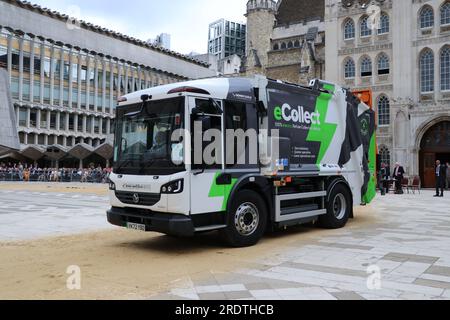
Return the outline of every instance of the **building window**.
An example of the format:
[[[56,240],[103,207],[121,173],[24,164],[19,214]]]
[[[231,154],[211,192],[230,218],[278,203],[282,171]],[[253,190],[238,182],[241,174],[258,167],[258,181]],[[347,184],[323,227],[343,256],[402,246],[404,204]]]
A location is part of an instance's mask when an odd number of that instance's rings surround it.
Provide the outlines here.
[[[355,37],[355,26],[353,20],[349,19],[345,22],[344,27],[344,40],[354,39]]]
[[[441,20],[441,25],[446,25],[450,24],[450,2],[446,2],[446,3],[442,5],[440,10]]]
[[[297,39],[294,43],[294,47],[297,48],[301,47],[300,46],[300,41],[298,40]]]
[[[378,75],[385,75],[390,73],[390,64],[389,57],[385,54],[384,53],[380,55],[378,59]]]
[[[372,31],[370,27],[369,26],[368,16],[364,16],[361,20],[360,25],[360,36],[363,37],[371,36],[372,35]]]
[[[380,149],[380,159],[381,163],[383,163],[389,166],[389,167],[391,166],[391,162],[390,151],[386,146],[382,146]]]
[[[432,50],[425,50],[420,57],[420,83],[421,93],[428,93],[434,91],[434,58]]]
[[[384,13],[383,12],[380,18],[379,25],[378,34],[385,34],[390,32],[390,19],[388,15]]]
[[[354,63],[353,59],[350,58],[345,62],[344,71],[344,75],[345,79],[350,79],[355,77],[356,72],[355,65],[355,61]]]
[[[288,47],[289,49],[293,48],[293,42],[291,41],[288,42]]]
[[[448,46],[444,48],[443,48],[441,52],[440,59],[440,70],[441,86],[441,90],[444,91],[450,90],[450,47]]]
[[[421,29],[432,28],[434,25],[434,14],[433,9],[429,6],[424,6],[420,12],[420,27]]]
[[[372,76],[372,63],[370,58],[369,57],[365,57],[361,62],[361,77],[368,77]]]
[[[284,41],[281,45],[281,48],[282,50],[287,48],[286,42],[285,44]]]
[[[381,126],[390,124],[390,103],[389,99],[385,96],[381,96],[378,100],[378,107],[379,125]]]

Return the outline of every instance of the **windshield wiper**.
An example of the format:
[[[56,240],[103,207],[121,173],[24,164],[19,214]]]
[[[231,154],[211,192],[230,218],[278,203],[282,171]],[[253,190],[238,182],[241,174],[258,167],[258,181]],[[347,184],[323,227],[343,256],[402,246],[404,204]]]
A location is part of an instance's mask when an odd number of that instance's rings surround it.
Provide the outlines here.
[[[126,159],[128,160],[124,160],[116,169],[116,170],[118,174],[121,169],[122,169],[134,159]]]

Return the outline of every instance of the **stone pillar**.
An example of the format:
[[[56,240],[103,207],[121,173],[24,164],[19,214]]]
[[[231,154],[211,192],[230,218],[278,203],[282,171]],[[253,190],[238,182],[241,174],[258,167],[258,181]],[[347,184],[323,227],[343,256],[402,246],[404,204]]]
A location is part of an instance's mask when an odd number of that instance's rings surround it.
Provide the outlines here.
[[[27,111],[26,126],[28,129],[31,127],[31,110],[30,108],[26,108]]]
[[[74,132],[78,133],[78,114],[74,114]]]
[[[128,74],[128,65],[126,62],[124,65],[124,70],[125,74],[124,79],[124,93],[125,95],[129,93],[128,90],[129,75]]]
[[[51,49],[50,72],[50,104],[53,105],[54,105],[54,97],[55,73],[56,66],[55,61],[55,57],[56,53],[55,52],[55,48],[54,44],[52,44]]]
[[[65,48],[61,47],[60,52],[61,55],[60,60],[61,65],[60,72],[60,97],[59,95],[60,102],[60,106],[63,107],[64,105],[64,49]]]
[[[65,120],[65,129],[63,130],[68,131],[69,131],[69,122],[70,114],[68,113],[66,113]]]
[[[94,86],[94,111],[97,112],[98,104],[97,105],[98,99],[98,56],[96,56],[95,59],[95,67]]]
[[[36,123],[36,127],[39,131],[41,128],[41,109],[37,109]]]
[[[88,53],[87,58],[87,67],[86,86],[86,110],[89,110],[90,102],[90,83],[91,65],[91,57]]]
[[[8,60],[7,64],[7,68],[9,76],[9,80],[11,84],[12,66],[12,39],[13,35],[9,34],[8,33],[7,44],[7,60]]]
[[[90,120],[91,122],[91,128],[90,132],[91,134],[95,134],[95,116],[92,116]]]
[[[69,54],[69,81],[68,79],[69,84],[68,91],[69,89],[68,96],[68,107],[71,108],[72,108],[73,104],[72,105],[73,97],[73,74],[72,70],[73,66],[73,61],[72,57],[73,53],[73,49],[71,48],[70,47]]]
[[[112,59],[111,59],[109,64],[110,70],[110,88],[108,93],[109,95],[109,113],[111,113],[114,107],[114,68],[115,66]]]
[[[123,72],[121,64],[120,66],[120,61],[117,61],[118,76],[117,87],[117,98],[119,98],[122,94],[121,90],[122,74]]]
[[[35,54],[35,40],[33,37],[30,43],[30,89],[30,95],[29,100],[32,104],[34,101],[34,80],[35,70],[34,66]]]
[[[106,107],[106,79],[107,81],[106,74],[106,62],[104,58],[102,58],[102,66],[103,70],[102,77],[102,86],[101,90],[102,94],[102,111],[104,114]]]
[[[56,111],[56,130],[59,131],[61,130],[60,126],[61,118],[61,113],[60,111]]]
[[[111,132],[110,128],[111,126],[111,120],[112,119],[108,118],[106,120],[106,135],[109,135]]]
[[[19,127],[20,113],[20,107],[16,107],[14,111],[15,111],[16,117],[16,127]]]
[[[82,89],[82,63],[83,61],[81,52],[82,51],[78,52],[78,57],[77,76],[78,74],[77,83],[78,90],[77,93],[77,109],[81,109],[81,105]]]
[[[50,130],[51,130],[51,112],[49,109],[47,112],[46,118],[47,124],[47,128],[45,129]]]
[[[23,98],[23,79],[24,71],[23,67],[24,63],[23,62],[24,58],[23,47],[23,37],[20,37],[19,40],[19,100],[22,100]]]
[[[40,50],[40,58],[41,62],[40,71],[40,100],[39,100],[41,104],[44,104],[45,81],[45,67],[44,69],[45,63],[45,45],[44,40],[41,39]]]
[[[85,115],[83,115],[82,120],[82,133],[84,134],[88,133],[86,132],[87,130],[87,116]]]

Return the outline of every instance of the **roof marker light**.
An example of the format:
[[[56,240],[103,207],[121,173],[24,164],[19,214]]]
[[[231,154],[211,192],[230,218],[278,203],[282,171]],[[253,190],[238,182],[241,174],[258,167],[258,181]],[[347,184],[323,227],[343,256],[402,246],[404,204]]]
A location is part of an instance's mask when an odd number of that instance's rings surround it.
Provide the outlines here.
[[[181,93],[185,92],[201,94],[209,95],[211,94],[207,91],[203,89],[194,87],[186,86],[181,86],[183,87],[178,87],[170,90],[167,94]]]

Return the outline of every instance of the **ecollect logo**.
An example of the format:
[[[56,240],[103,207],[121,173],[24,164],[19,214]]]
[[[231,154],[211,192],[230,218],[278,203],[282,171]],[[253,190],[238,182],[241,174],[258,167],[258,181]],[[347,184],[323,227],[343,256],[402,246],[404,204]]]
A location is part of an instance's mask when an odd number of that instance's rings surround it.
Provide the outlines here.
[[[283,104],[282,108],[278,106],[274,108],[274,116],[275,120],[279,121],[283,120],[287,122],[302,123],[309,124],[320,125],[320,112],[315,112],[311,113],[307,111],[305,111],[303,106],[298,106],[298,108],[294,109],[288,104]]]

